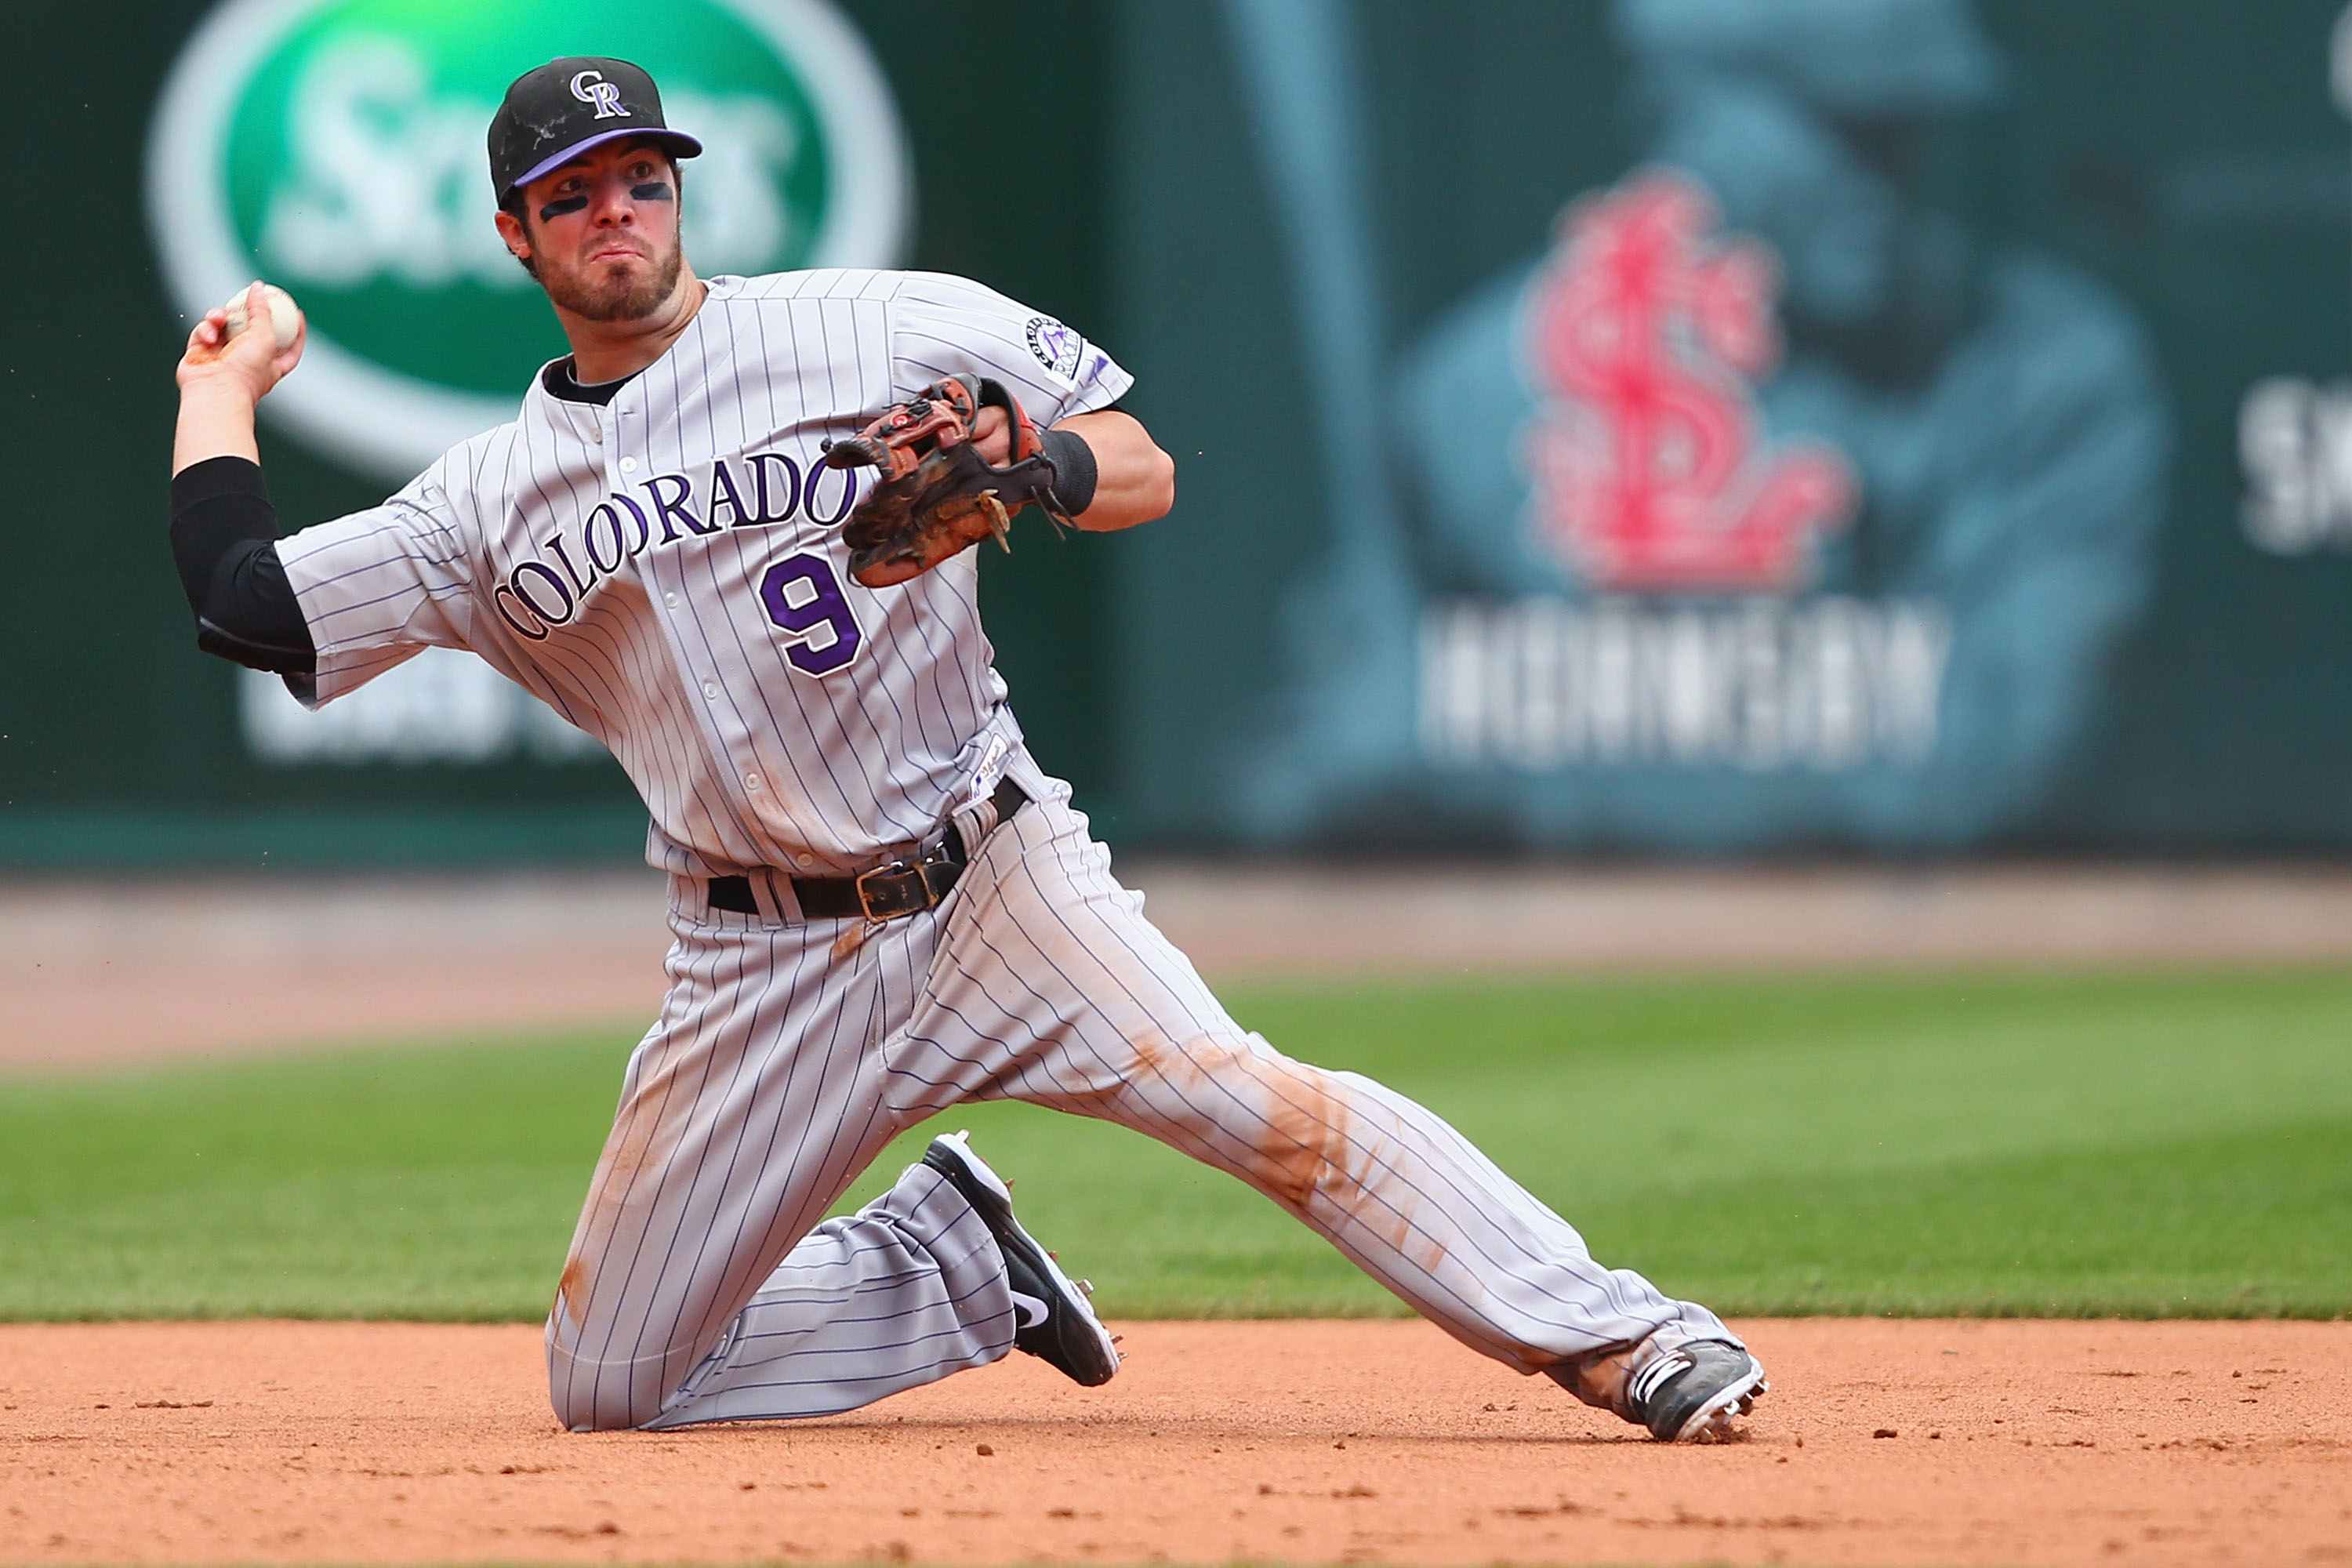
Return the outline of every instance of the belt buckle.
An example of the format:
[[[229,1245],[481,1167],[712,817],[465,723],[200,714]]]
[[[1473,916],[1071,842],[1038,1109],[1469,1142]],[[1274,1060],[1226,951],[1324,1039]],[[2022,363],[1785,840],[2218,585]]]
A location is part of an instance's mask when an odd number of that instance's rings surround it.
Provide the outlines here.
[[[856,874],[853,880],[863,913],[869,921],[880,922],[933,908],[939,900],[923,874],[920,863],[898,861]]]

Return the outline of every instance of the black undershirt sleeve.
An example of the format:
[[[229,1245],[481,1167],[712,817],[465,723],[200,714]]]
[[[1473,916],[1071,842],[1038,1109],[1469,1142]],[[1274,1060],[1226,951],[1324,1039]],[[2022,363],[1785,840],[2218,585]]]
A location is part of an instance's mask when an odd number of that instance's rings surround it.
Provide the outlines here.
[[[247,667],[286,675],[307,676],[316,672],[315,646],[276,548],[277,521],[258,465],[244,458],[218,457],[193,465],[173,479],[171,539],[182,585],[196,619],[198,647]]]

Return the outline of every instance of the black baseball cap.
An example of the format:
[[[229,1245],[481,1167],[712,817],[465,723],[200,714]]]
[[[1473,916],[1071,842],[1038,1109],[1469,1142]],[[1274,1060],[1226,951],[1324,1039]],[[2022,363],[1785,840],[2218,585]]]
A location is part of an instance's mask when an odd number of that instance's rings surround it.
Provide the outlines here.
[[[610,58],[569,57],[555,59],[521,76],[510,85],[490,125],[488,140],[489,171],[497,197],[503,204],[511,192],[597,145],[631,136],[655,141],[677,159],[697,156],[703,149],[698,139],[666,126],[657,89],[647,72],[633,63]]]

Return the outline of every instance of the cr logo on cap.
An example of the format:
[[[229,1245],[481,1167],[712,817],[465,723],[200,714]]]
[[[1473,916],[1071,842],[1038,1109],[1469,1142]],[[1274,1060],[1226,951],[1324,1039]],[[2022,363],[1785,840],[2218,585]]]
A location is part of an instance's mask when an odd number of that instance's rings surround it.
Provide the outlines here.
[[[622,106],[619,85],[604,79],[600,71],[592,69],[580,72],[572,79],[570,88],[572,94],[582,102],[594,104],[596,120],[616,117],[629,117],[630,111]]]

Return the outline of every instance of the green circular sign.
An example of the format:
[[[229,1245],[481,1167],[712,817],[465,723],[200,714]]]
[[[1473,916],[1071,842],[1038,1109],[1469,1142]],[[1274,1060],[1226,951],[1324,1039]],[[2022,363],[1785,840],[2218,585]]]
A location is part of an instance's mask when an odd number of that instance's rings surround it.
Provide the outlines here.
[[[897,261],[909,203],[903,133],[884,80],[859,37],[824,0],[231,0],[198,27],[168,78],[149,142],[148,208],[174,300],[192,315],[224,301],[257,276],[288,288],[305,310],[310,334],[304,363],[264,405],[273,416],[332,458],[390,479],[406,479],[455,443],[510,418],[530,374],[565,347],[546,300],[497,237],[484,142],[507,83],[547,59],[577,53],[617,57],[643,65],[660,85],[667,122],[698,137],[707,152],[685,165],[682,217],[686,254],[703,276]]]

